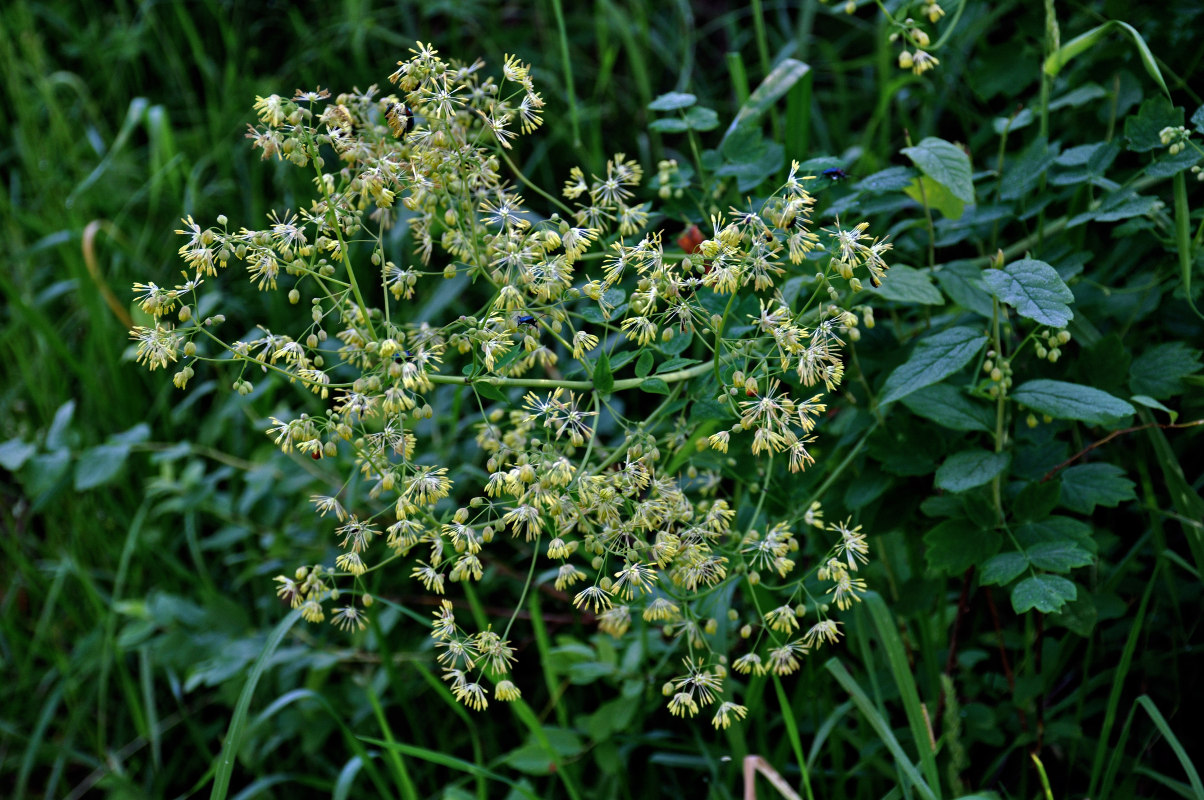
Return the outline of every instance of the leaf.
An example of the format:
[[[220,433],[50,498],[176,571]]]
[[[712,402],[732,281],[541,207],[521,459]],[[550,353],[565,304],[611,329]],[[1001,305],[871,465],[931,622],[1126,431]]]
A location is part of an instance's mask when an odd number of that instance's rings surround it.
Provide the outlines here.
[[[661,378],[652,377],[644,380],[640,385],[641,390],[648,393],[653,393],[657,394],[668,395],[670,391],[668,384]]]
[[[910,185],[915,175],[914,170],[907,167],[898,166],[885,169],[867,176],[859,181],[856,185],[857,190],[876,194],[900,192]]]
[[[1057,147],[1050,147],[1045,136],[1038,136],[1031,141],[1018,156],[1008,161],[1000,179],[1000,198],[1004,200],[1015,200],[1031,192],[1058,157]]]
[[[1098,99],[1108,97],[1108,92],[1098,84],[1090,83],[1078,87],[1055,99],[1051,100],[1048,107],[1051,112],[1066,106],[1079,107]]]
[[[718,114],[712,109],[700,106],[693,106],[679,118],[664,118],[655,120],[648,125],[649,130],[667,133],[682,133],[690,130],[703,131],[713,130],[719,126]]]
[[[1011,456],[1009,452],[993,452],[977,448],[960,452],[951,456],[937,469],[934,482],[936,487],[954,492],[962,492],[985,484],[1001,474],[1009,465]]]
[[[665,374],[684,369],[700,362],[696,359],[679,357],[674,357],[667,360],[658,366],[656,370],[656,374]]]
[[[1128,149],[1137,152],[1160,151],[1166,148],[1161,139],[1160,135],[1163,128],[1184,126],[1184,110],[1180,107],[1175,107],[1166,97],[1154,96],[1144,100],[1137,113],[1127,117],[1124,126],[1124,133],[1128,143]]]
[[[993,316],[994,308],[991,294],[987,291],[983,276],[984,270],[969,261],[955,261],[944,265],[935,272],[936,278],[942,289],[957,305],[989,319]]]
[[[614,377],[609,364],[609,359],[605,351],[601,351],[598,356],[593,373],[593,382],[598,392],[604,395],[609,394],[613,391],[614,381]]]
[[[947,219],[956,220],[961,218],[965,209],[965,202],[956,197],[950,189],[929,176],[921,176],[912,181],[910,185],[904,190],[906,195],[918,203],[937,210]]]
[[[1019,583],[1013,590],[1011,596],[1013,608],[1018,615],[1034,608],[1043,613],[1053,613],[1058,611],[1067,603],[1076,599],[1077,590],[1073,582],[1058,575],[1039,575],[1027,578]]]
[[[1110,20],[1076,37],[1063,45],[1046,59],[1042,70],[1051,78],[1056,76],[1069,61],[1089,50],[1114,29],[1118,29],[1130,37],[1147,72],[1162,89],[1164,94],[1169,97],[1170,93],[1158,67],[1154,56],[1139,33],[1131,26],[1126,23],[1115,20]]]
[[[1020,315],[1042,324],[1057,328],[1063,328],[1074,316],[1068,304],[1074,301],[1074,296],[1053,267],[1044,262],[1033,259],[1023,259],[1010,264],[1002,270],[994,269],[984,271],[982,278],[992,293],[1000,300],[1015,308]]]
[[[979,580],[982,585],[1003,585],[1009,583],[1025,571],[1029,566],[1028,559],[1024,552],[1016,551],[1011,551],[994,556],[984,563]]]
[[[1153,346],[1137,357],[1129,368],[1130,386],[1134,394],[1142,394],[1158,399],[1165,399],[1181,393],[1186,389],[1183,378],[1200,370],[1202,366],[1200,361],[1201,351],[1190,348],[1182,342],[1177,341]]]
[[[0,466],[11,472],[16,472],[36,451],[36,446],[31,443],[26,443],[14,437],[0,445]]]
[[[1061,486],[1057,481],[1032,481],[1018,493],[1012,505],[1014,519],[1018,522],[1031,522],[1045,519],[1053,509],[1058,504],[1061,492]]]
[[[78,491],[85,491],[107,483],[115,479],[126,461],[130,452],[130,445],[125,443],[99,445],[83,452],[76,464],[74,478],[74,488]]]
[[[997,117],[992,120],[992,125],[993,129],[997,135],[1003,135],[1005,132],[1010,133],[1021,129],[1028,126],[1034,121],[1035,117],[1032,111],[1027,108],[1022,108],[1014,115],[1010,117]]]
[[[777,64],[750,95],[734,117],[725,134],[725,138],[742,125],[758,118],[810,71],[810,66],[793,58],[784,58]]]
[[[1042,543],[1027,549],[1026,553],[1029,561],[1036,567],[1052,572],[1065,573],[1076,567],[1088,566],[1093,563],[1094,559],[1093,555],[1070,541],[1059,541]]]
[[[1204,134],[1204,105],[1203,105],[1194,112],[1190,120],[1195,128],[1195,132]]]
[[[939,184],[947,188],[952,195],[964,203],[972,204],[975,200],[970,158],[957,146],[947,141],[933,137],[927,137],[916,146],[904,148],[900,151],[909,158],[923,173]]]
[[[695,104],[697,99],[695,95],[687,93],[675,92],[670,92],[661,95],[648,104],[647,109],[655,111],[671,111],[689,107]]]
[[[919,390],[905,397],[902,402],[913,413],[953,430],[991,432],[994,427],[994,413],[990,408],[967,397],[959,390],[947,384],[938,383]]]
[[[1122,501],[1135,499],[1135,484],[1125,476],[1124,470],[1114,464],[1100,463],[1074,465],[1061,473],[1062,483],[1061,502],[1064,507],[1083,514],[1089,514],[1099,505],[1115,508]]]
[[[884,384],[880,405],[892,402],[939,381],[964,367],[979,351],[987,341],[987,337],[970,328],[958,326],[939,332],[920,341],[908,360],[893,371]]]
[[[1135,413],[1135,409],[1129,403],[1101,390],[1078,384],[1046,379],[1038,379],[1025,382],[1012,393],[1012,399],[1035,411],[1060,419],[1076,420],[1095,425],[1107,425]]]
[[[1027,548],[1046,542],[1071,541],[1087,552],[1095,553],[1098,547],[1092,536],[1092,527],[1082,520],[1064,516],[1054,515],[1032,522],[1023,524],[1014,528],[1016,540],[1021,546]]]
[[[945,301],[940,292],[933,283],[930,272],[918,270],[904,265],[895,265],[890,270],[879,288],[870,290],[878,293],[885,299],[897,302],[921,305],[943,305]]]
[[[643,378],[647,376],[650,372],[654,362],[654,358],[651,352],[645,350],[638,359],[634,370],[637,377]]]
[[[926,558],[929,568],[935,572],[953,576],[960,575],[972,566],[979,564],[993,556],[999,549],[1000,537],[993,531],[985,531],[970,520],[961,518],[943,521],[925,534]]]

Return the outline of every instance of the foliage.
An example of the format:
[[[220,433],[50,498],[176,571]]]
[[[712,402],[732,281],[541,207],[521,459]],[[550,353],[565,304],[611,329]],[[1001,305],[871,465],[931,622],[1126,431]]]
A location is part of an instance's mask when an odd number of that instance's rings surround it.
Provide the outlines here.
[[[486,4],[346,4],[319,22],[308,13],[255,17],[242,5],[150,6],[80,15],[76,9],[17,0],[0,11],[6,189],[0,216],[13,267],[4,274],[2,428],[5,564],[0,777],[16,794],[169,796],[229,785],[249,796],[362,791],[407,796],[620,796],[737,795],[744,756],[806,795],[1031,796],[1199,795],[1199,737],[1181,706],[1199,647],[1201,381],[1199,143],[1204,117],[1192,88],[1200,10],[1188,3],[1152,16],[1102,3],[1070,8],[1021,3],[728,9],[553,2],[549,19]],[[264,589],[300,559],[330,564],[338,553],[302,502],[349,451],[316,460],[283,454],[263,434],[271,416],[324,413],[289,385],[259,378],[244,398],[198,367],[185,394],[133,368],[120,333],[136,324],[122,288],[135,281],[172,285],[178,216],[253,224],[281,205],[306,209],[313,185],[237,146],[251,99],[293,86],[367,86],[417,38],[484,54],[490,64],[518,51],[543,90],[545,125],[510,151],[518,172],[538,186],[558,186],[574,165],[604,177],[607,158],[678,165],[650,182],[666,261],[696,261],[677,235],[733,207],[757,211],[799,159],[818,229],[862,218],[895,246],[881,286],[831,282],[857,315],[845,338],[844,379],[815,428],[814,463],[786,492],[744,452],[702,455],[749,495],[732,499],[740,532],[823,502],[827,520],[862,527],[873,559],[856,574],[875,590],[843,614],[849,638],[828,657],[804,657],[796,677],[726,675],[751,715],[739,732],[689,725],[667,714],[644,657],[672,650],[659,636],[619,647],[537,582],[521,603],[501,554],[456,612],[479,629],[513,613],[523,699],[473,715],[434,672],[421,594],[375,587],[367,630],[352,637],[303,625]],[[696,395],[656,372],[679,354],[613,337],[571,379],[610,390],[629,420]],[[195,320],[225,313],[224,329],[291,331],[288,296],[242,291],[225,281],[212,303],[189,301]],[[395,304],[396,321],[455,320],[489,302],[480,277],[424,307]],[[553,323],[581,325],[586,299],[534,311],[539,347],[554,347]],[[438,386],[423,431],[466,431],[449,382]],[[475,447],[457,452],[445,437],[446,462],[472,472]],[[623,446],[620,429],[595,417],[606,447]],[[543,228],[556,207],[541,197],[527,209]],[[413,241],[393,232],[381,244],[407,254]],[[536,334],[512,308],[508,334]],[[685,417],[687,435],[702,437],[705,417]],[[824,546],[799,539],[811,567]],[[366,266],[371,244],[346,251]]]

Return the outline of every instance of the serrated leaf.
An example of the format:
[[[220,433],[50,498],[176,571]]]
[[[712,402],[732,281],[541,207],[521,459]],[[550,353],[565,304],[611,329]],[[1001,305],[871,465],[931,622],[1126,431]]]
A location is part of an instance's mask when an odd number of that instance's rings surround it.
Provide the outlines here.
[[[508,399],[504,393],[496,386],[486,381],[479,381],[472,384],[473,390],[479,395],[485,398],[498,402],[508,403]]]
[[[1156,345],[1148,349],[1135,359],[1129,369],[1130,380],[1129,385],[1134,394],[1143,394],[1158,399],[1165,399],[1181,393],[1187,388],[1181,379],[1200,370],[1202,366],[1200,361],[1201,351],[1190,348],[1182,342],[1177,341]]]
[[[1075,298],[1055,269],[1045,262],[1033,259],[1023,259],[1007,265],[1003,270],[991,269],[983,273],[983,280],[994,296],[1016,309],[1021,316],[1055,328],[1063,328],[1074,316],[1068,305]]]
[[[1194,126],[1197,133],[1204,134],[1204,105],[1203,105],[1194,112],[1190,120]]]
[[[936,383],[964,367],[978,352],[987,341],[987,337],[969,328],[958,326],[939,332],[920,341],[907,361],[894,370],[885,382],[880,403],[884,404],[898,400],[924,387]]]
[[[1012,399],[1035,411],[1060,419],[1076,420],[1095,425],[1105,425],[1134,414],[1135,410],[1129,403],[1101,390],[1079,384],[1038,378],[1024,383],[1013,392]]]
[[[100,445],[83,452],[76,463],[74,477],[74,488],[78,491],[85,491],[112,481],[124,465],[130,451],[130,445],[122,443]]]
[[[1035,609],[1043,613],[1053,613],[1058,611],[1067,603],[1076,599],[1077,589],[1071,580],[1055,575],[1039,575],[1024,579],[1013,589],[1011,598],[1014,611],[1019,614]]]
[[[594,385],[598,392],[602,394],[610,394],[613,390],[614,382],[614,378],[606,351],[600,352],[596,361],[593,373],[593,379]]]
[[[1099,505],[1113,508],[1123,501],[1135,499],[1135,484],[1125,476],[1124,470],[1114,464],[1102,463],[1093,463],[1073,466],[1061,472],[1061,502],[1065,507],[1083,514],[1089,514]]]
[[[646,377],[651,371],[655,359],[650,351],[644,351],[639,358],[634,369],[636,376],[642,378]]]
[[[1097,545],[1092,536],[1092,527],[1082,520],[1064,516],[1054,515],[1043,519],[1016,526],[1014,532],[1017,542],[1023,547],[1028,548],[1044,542],[1071,541],[1087,552],[1096,553]]]
[[[688,93],[674,92],[670,92],[661,95],[648,104],[647,109],[655,111],[670,111],[689,107],[695,104],[697,99],[695,95]]]
[[[879,294],[885,299],[897,302],[921,305],[944,305],[944,299],[932,281],[931,274],[927,271],[922,271],[903,265],[895,265],[889,271],[879,288],[869,290]]]
[[[999,549],[1000,538],[994,531],[985,531],[968,519],[950,519],[942,522],[927,532],[924,537],[926,558],[929,568],[935,572],[953,576],[959,575],[969,568],[981,563],[995,554]]]
[[[1026,549],[1027,558],[1034,566],[1051,572],[1062,573],[1068,572],[1073,568],[1087,566],[1093,563],[1094,559],[1093,555],[1070,541],[1060,541],[1042,543]]]
[[[1014,518],[1017,522],[1025,523],[1044,519],[1056,506],[1059,500],[1061,489],[1058,481],[1032,481],[1018,493],[1012,505]]]
[[[1025,571],[1030,566],[1027,557],[1023,552],[1011,551],[994,556],[984,563],[979,580],[982,585],[1003,585],[1009,583]]]
[[[1180,107],[1175,107],[1166,97],[1155,96],[1145,99],[1136,113],[1125,118],[1124,133],[1128,141],[1128,149],[1137,152],[1160,151],[1166,147],[1161,141],[1160,133],[1164,128],[1184,126],[1184,110]]]
[[[949,457],[936,471],[934,483],[936,487],[957,493],[962,492],[985,484],[1001,474],[1009,465],[1011,456],[1009,452],[993,452],[978,448],[959,452]]]
[[[667,383],[661,378],[652,377],[644,380],[640,385],[642,391],[649,393],[668,395],[670,391]]]
[[[947,188],[952,195],[964,203],[972,204],[975,200],[971,166],[969,158],[960,148],[950,142],[934,137],[927,137],[915,146],[905,148],[901,150],[923,173],[939,184]]]
[[[965,396],[961,391],[947,384],[938,383],[919,390],[905,397],[902,402],[913,413],[953,430],[991,432],[994,426],[994,413],[992,409]]]

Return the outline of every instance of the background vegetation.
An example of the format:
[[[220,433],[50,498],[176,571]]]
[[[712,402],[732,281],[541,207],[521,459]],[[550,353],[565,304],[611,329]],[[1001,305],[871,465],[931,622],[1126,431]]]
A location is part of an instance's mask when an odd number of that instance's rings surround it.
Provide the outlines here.
[[[1198,353],[1204,329],[1189,304],[1201,257],[1196,149],[1171,157],[1157,139],[1164,126],[1202,124],[1196,91],[1204,14],[1195,2],[1139,12],[1126,3],[973,3],[941,24],[940,67],[919,77],[899,68],[884,11],[866,3],[853,12],[812,3],[481,3],[153,3],[86,6],[13,0],[0,11],[2,214],[6,268],[0,271],[0,522],[2,530],[0,781],[16,797],[172,797],[202,794],[230,767],[238,797],[308,795],[617,797],[740,796],[742,757],[756,753],[798,787],[805,774],[816,797],[1036,795],[1043,783],[1036,754],[1056,797],[1204,796],[1192,759],[1204,746],[1188,707],[1199,669],[1204,461],[1200,427],[1150,428],[1204,417]],[[773,65],[788,56],[811,66],[764,130],[792,158],[830,157],[852,175],[822,195],[829,215],[854,207],[896,234],[896,263],[917,268],[873,298],[880,323],[858,343],[843,402],[825,436],[848,465],[824,497],[834,518],[850,512],[872,533],[874,598],[848,616],[850,639],[833,662],[812,661],[797,678],[751,686],[763,712],[724,733],[668,717],[658,694],[564,608],[532,608],[526,650],[539,652],[545,673],[524,685],[533,715],[498,707],[472,717],[449,700],[403,618],[359,638],[277,627],[288,610],[272,597],[270,578],[321,549],[306,498],[315,468],[281,455],[261,431],[289,389],[266,385],[247,399],[214,380],[183,392],[133,366],[127,346],[132,281],[174,279],[179,217],[254,221],[291,204],[290,176],[252,152],[243,137],[256,94],[381,83],[415,39],[434,42],[445,55],[499,64],[507,51],[531,62],[548,103],[546,127],[521,156],[528,175],[555,188],[575,164],[599,165],[619,150],[651,167],[663,156],[691,159],[684,139],[649,130],[651,100],[666,91],[691,91],[726,124]],[[1037,427],[1016,414],[1007,460],[972,486],[937,470],[967,446],[1004,453],[995,417],[977,417],[983,356],[955,376],[964,391],[883,402],[925,332],[955,324],[984,330],[997,307],[977,276],[997,251],[1050,263],[1073,291],[1071,334],[1057,361],[1016,361],[1016,382],[1058,379],[1137,401],[1128,412],[1064,415],[1030,397]],[[922,165],[900,152],[929,136],[959,143],[969,155],[976,202],[956,215],[957,198],[912,198],[903,192]],[[984,576],[981,566],[1008,552],[1024,553],[1029,567],[1074,583],[1074,603],[1052,583],[1054,615],[1018,610],[1015,575]],[[1052,518],[1058,531],[992,547],[976,534],[1003,513],[1019,526]],[[1141,40],[1111,27],[1051,75],[1045,56],[1108,19],[1128,21]],[[231,718],[243,722],[234,763],[220,758]],[[1039,318],[1023,314],[997,338],[1021,340]],[[227,308],[277,301],[232,290]],[[260,681],[248,708],[235,710],[250,675]],[[283,320],[284,301],[255,313]],[[658,221],[672,237],[690,220]]]

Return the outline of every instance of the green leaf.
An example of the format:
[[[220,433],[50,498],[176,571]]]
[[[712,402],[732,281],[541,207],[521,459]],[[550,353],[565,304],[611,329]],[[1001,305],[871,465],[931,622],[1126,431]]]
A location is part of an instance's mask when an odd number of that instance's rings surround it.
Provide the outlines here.
[[[1194,126],[1195,132],[1204,134],[1204,105],[1203,105],[1194,112],[1190,120]]]
[[[596,389],[602,394],[609,394],[613,391],[614,381],[614,377],[610,366],[609,359],[605,351],[601,351],[596,361],[593,374],[593,381]]]
[[[965,202],[956,197],[947,187],[928,176],[919,176],[903,192],[920,205],[925,205],[938,211],[946,218],[952,220],[957,220],[961,218],[965,209]]]
[[[1013,392],[1012,399],[1035,411],[1060,419],[1076,420],[1095,425],[1106,425],[1135,413],[1135,409],[1127,402],[1095,388],[1067,382],[1044,379],[1038,379],[1025,382]]]
[[[994,411],[987,406],[972,400],[956,388],[946,384],[938,383],[919,390],[905,397],[902,402],[913,413],[953,430],[991,432],[994,428]]]
[[[1072,90],[1063,95],[1050,101],[1048,110],[1053,111],[1067,106],[1079,107],[1108,96],[1108,92],[1098,84],[1092,83],[1087,83]]]
[[[668,384],[661,378],[652,377],[644,380],[640,385],[641,390],[648,393],[652,393],[666,395],[670,393]]]
[[[1067,603],[1076,599],[1078,592],[1073,582],[1058,575],[1039,575],[1027,578],[1019,583],[1013,590],[1011,595],[1013,609],[1019,614],[1035,609],[1043,613],[1053,613],[1058,611]]]
[[[1134,394],[1142,394],[1158,399],[1165,399],[1181,393],[1186,389],[1183,378],[1200,370],[1202,366],[1200,361],[1201,351],[1190,348],[1182,342],[1176,341],[1153,346],[1137,357],[1129,368],[1130,386]]]
[[[856,183],[856,188],[860,191],[878,194],[901,192],[911,184],[915,176],[914,169],[898,166],[885,169],[867,176]]]
[[[982,277],[984,270],[969,261],[955,261],[944,265],[935,271],[936,278],[945,294],[958,305],[988,319],[992,318],[994,311],[994,305]]]
[[[893,371],[884,384],[880,405],[892,402],[939,381],[963,368],[981,349],[989,338],[972,329],[958,326],[939,332],[920,341],[908,360]]]
[[[1028,558],[1023,552],[1011,551],[994,556],[984,563],[979,581],[983,585],[1003,585],[1009,583],[1025,571],[1029,566]]]
[[[712,109],[700,106],[693,106],[679,118],[664,118],[655,120],[648,125],[649,130],[667,133],[679,133],[691,130],[702,131],[713,130],[719,126],[718,114]]]
[[[1037,136],[1017,156],[1007,162],[1000,180],[1000,198],[1004,200],[1015,200],[1029,193],[1035,188],[1058,157],[1057,150],[1049,146],[1045,136]]]
[[[1094,558],[1092,554],[1069,541],[1058,541],[1041,543],[1027,549],[1026,553],[1029,561],[1036,567],[1052,572],[1063,573],[1075,568],[1093,564]]]
[[[903,265],[893,265],[879,288],[869,290],[877,293],[887,300],[903,303],[922,305],[944,305],[944,298],[933,283],[931,275],[927,270],[923,271]]]
[[[734,117],[725,134],[725,138],[739,127],[758,118],[810,71],[810,66],[793,58],[784,58],[776,65],[751,94]]]
[[[923,173],[937,183],[947,188],[952,195],[966,204],[973,204],[975,200],[971,166],[969,158],[959,147],[947,141],[933,137],[927,137],[915,146],[905,148],[901,150]]]
[[[994,132],[998,135],[1003,135],[1005,132],[1010,133],[1021,129],[1031,124],[1036,119],[1030,108],[1022,108],[1013,117],[997,117],[992,120],[992,125]]]
[[[1012,505],[1015,520],[1019,522],[1030,522],[1045,519],[1057,504],[1061,493],[1061,487],[1057,481],[1032,481],[1018,493]]]
[[[647,109],[655,111],[671,111],[689,107],[695,104],[697,98],[693,94],[677,92],[670,92],[661,95],[648,104]]]
[[[1069,61],[1092,48],[1113,30],[1118,29],[1130,37],[1147,72],[1162,89],[1164,94],[1169,97],[1170,93],[1158,67],[1154,56],[1136,29],[1126,23],[1115,20],[1109,20],[1064,44],[1047,58],[1043,67],[1045,74],[1052,78],[1056,76]]]
[[[988,559],[998,551],[1001,538],[993,531],[986,531],[969,520],[963,518],[943,521],[926,533],[924,537],[926,559],[930,570],[947,575],[955,576],[960,575],[968,569]]]
[[[962,492],[985,484],[1001,474],[1009,465],[1011,456],[1009,452],[993,452],[982,449],[973,449],[960,452],[951,456],[937,469],[934,482],[936,487],[957,493]]]
[[[684,369],[700,362],[697,359],[678,357],[668,359],[657,367],[656,374],[665,374]]]
[[[36,446],[31,443],[27,443],[15,438],[0,444],[0,466],[11,472],[16,472],[36,451]]]
[[[1094,599],[1088,596],[1079,596],[1077,599],[1065,605],[1061,611],[1051,617],[1050,622],[1067,628],[1078,635],[1085,637],[1090,636],[1099,618],[1099,612]]]
[[[1061,503],[1067,508],[1083,514],[1091,514],[1097,505],[1115,507],[1122,501],[1135,499],[1135,484],[1125,476],[1124,470],[1114,464],[1102,463],[1093,463],[1073,466],[1062,472]]]
[[[76,463],[74,478],[74,486],[77,491],[85,491],[110,482],[115,479],[126,461],[130,452],[130,445],[125,443],[99,445],[83,452]]]
[[[654,358],[651,352],[645,350],[638,359],[634,370],[637,377],[643,378],[647,376],[650,372],[654,362]]]
[[[1032,522],[1016,526],[1014,532],[1017,541],[1021,546],[1028,548],[1044,542],[1072,541],[1082,549],[1093,553],[1097,551],[1097,545],[1092,536],[1092,527],[1082,520],[1064,516],[1054,515]]]
[[[1161,141],[1160,133],[1164,128],[1184,126],[1184,109],[1174,106],[1166,97],[1154,96],[1144,100],[1136,114],[1129,115],[1125,120],[1124,133],[1128,141],[1128,149],[1137,152],[1159,151],[1167,149]]]
[[[1015,308],[1021,316],[1055,328],[1063,328],[1074,316],[1068,304],[1074,301],[1074,296],[1053,267],[1044,262],[1032,259],[1023,259],[1008,265],[1003,270],[993,269],[985,271],[982,276],[990,291],[1001,301]]]

